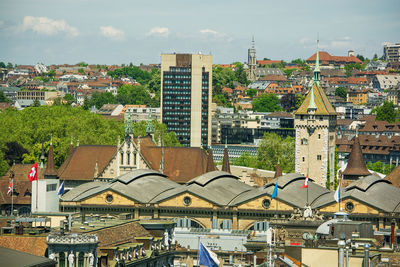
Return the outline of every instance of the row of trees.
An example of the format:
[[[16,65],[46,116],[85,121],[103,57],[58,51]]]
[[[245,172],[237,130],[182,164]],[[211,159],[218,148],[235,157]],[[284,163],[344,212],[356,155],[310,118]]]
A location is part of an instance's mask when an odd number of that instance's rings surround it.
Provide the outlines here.
[[[124,130],[124,124],[115,120],[106,120],[101,115],[95,114],[78,107],[73,107],[66,105],[50,106],[31,107],[20,111],[13,109],[8,109],[0,114],[0,123],[1,127],[0,136],[0,175],[4,175],[13,162],[32,163],[40,157],[42,142],[47,150],[51,136],[53,141],[55,161],[56,166],[60,166],[64,161],[67,155],[70,143],[72,137],[75,143],[79,140],[81,144],[117,145],[118,135],[123,136]],[[165,146],[179,146],[179,143],[174,132],[167,132],[166,125],[153,121],[155,132],[156,142],[163,134]],[[135,135],[144,136],[147,122],[141,122],[133,125]]]
[[[146,105],[152,107],[158,107],[160,103],[159,102],[159,96],[152,97],[148,91],[144,86],[140,85],[131,85],[127,84],[121,86],[118,90],[116,97],[110,92],[93,92],[90,98],[85,97],[84,102],[84,109],[88,109],[93,106],[99,109],[105,104],[120,104],[124,105],[129,104]]]
[[[268,170],[274,170],[279,162],[281,166],[283,172],[294,172],[295,164],[295,140],[293,137],[289,137],[283,138],[283,137],[273,133],[265,133],[262,140],[257,152],[257,156],[251,156],[248,151],[244,153],[238,158],[234,159],[232,163],[236,165],[254,168],[258,168]]]

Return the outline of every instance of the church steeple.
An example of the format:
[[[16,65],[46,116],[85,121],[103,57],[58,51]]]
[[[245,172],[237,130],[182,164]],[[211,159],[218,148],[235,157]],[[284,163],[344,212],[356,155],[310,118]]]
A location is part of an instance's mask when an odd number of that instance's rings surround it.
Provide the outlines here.
[[[314,83],[317,83],[319,87],[321,78],[319,63],[319,40],[317,40],[317,48],[315,64],[314,75],[314,80],[313,78]]]

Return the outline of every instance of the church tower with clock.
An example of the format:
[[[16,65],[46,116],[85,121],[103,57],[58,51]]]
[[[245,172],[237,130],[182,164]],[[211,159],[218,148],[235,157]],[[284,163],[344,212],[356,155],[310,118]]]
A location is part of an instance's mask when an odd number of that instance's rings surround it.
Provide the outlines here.
[[[309,177],[322,186],[326,186],[326,182],[328,178],[328,167],[332,183],[334,175],[335,144],[336,124],[337,114],[334,108],[333,108],[320,84],[321,77],[319,65],[319,53],[317,44],[316,64],[315,65],[313,83],[311,88],[300,107],[295,113],[295,121],[294,119],[296,137],[295,152],[295,171],[305,175],[308,173]]]

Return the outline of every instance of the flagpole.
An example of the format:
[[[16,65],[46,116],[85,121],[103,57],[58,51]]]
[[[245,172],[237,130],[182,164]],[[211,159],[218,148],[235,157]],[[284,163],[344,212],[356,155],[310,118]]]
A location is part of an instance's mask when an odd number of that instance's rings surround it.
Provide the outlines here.
[[[307,197],[306,206],[310,205],[309,204],[309,181],[307,180]],[[307,175],[306,180],[307,178],[308,180],[309,171],[307,168]]]
[[[198,236],[198,253],[197,257],[198,255],[197,259],[197,263],[198,267],[200,267],[200,248],[201,244],[200,240],[201,236]]]
[[[340,211],[342,211],[342,199],[341,192],[340,192],[342,188],[342,178],[340,179],[339,190],[339,203]]]
[[[11,197],[11,215],[13,215],[13,198],[14,184],[13,177],[11,180],[12,185],[11,188],[11,194],[12,192]]]

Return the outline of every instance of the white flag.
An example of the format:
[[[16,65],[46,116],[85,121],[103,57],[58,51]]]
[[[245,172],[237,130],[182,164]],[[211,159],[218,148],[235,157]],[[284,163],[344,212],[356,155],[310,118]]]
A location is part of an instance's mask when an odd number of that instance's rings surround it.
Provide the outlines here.
[[[340,184],[337,188],[337,190],[335,192],[334,197],[335,201],[339,203],[340,201],[341,195],[340,188]]]

